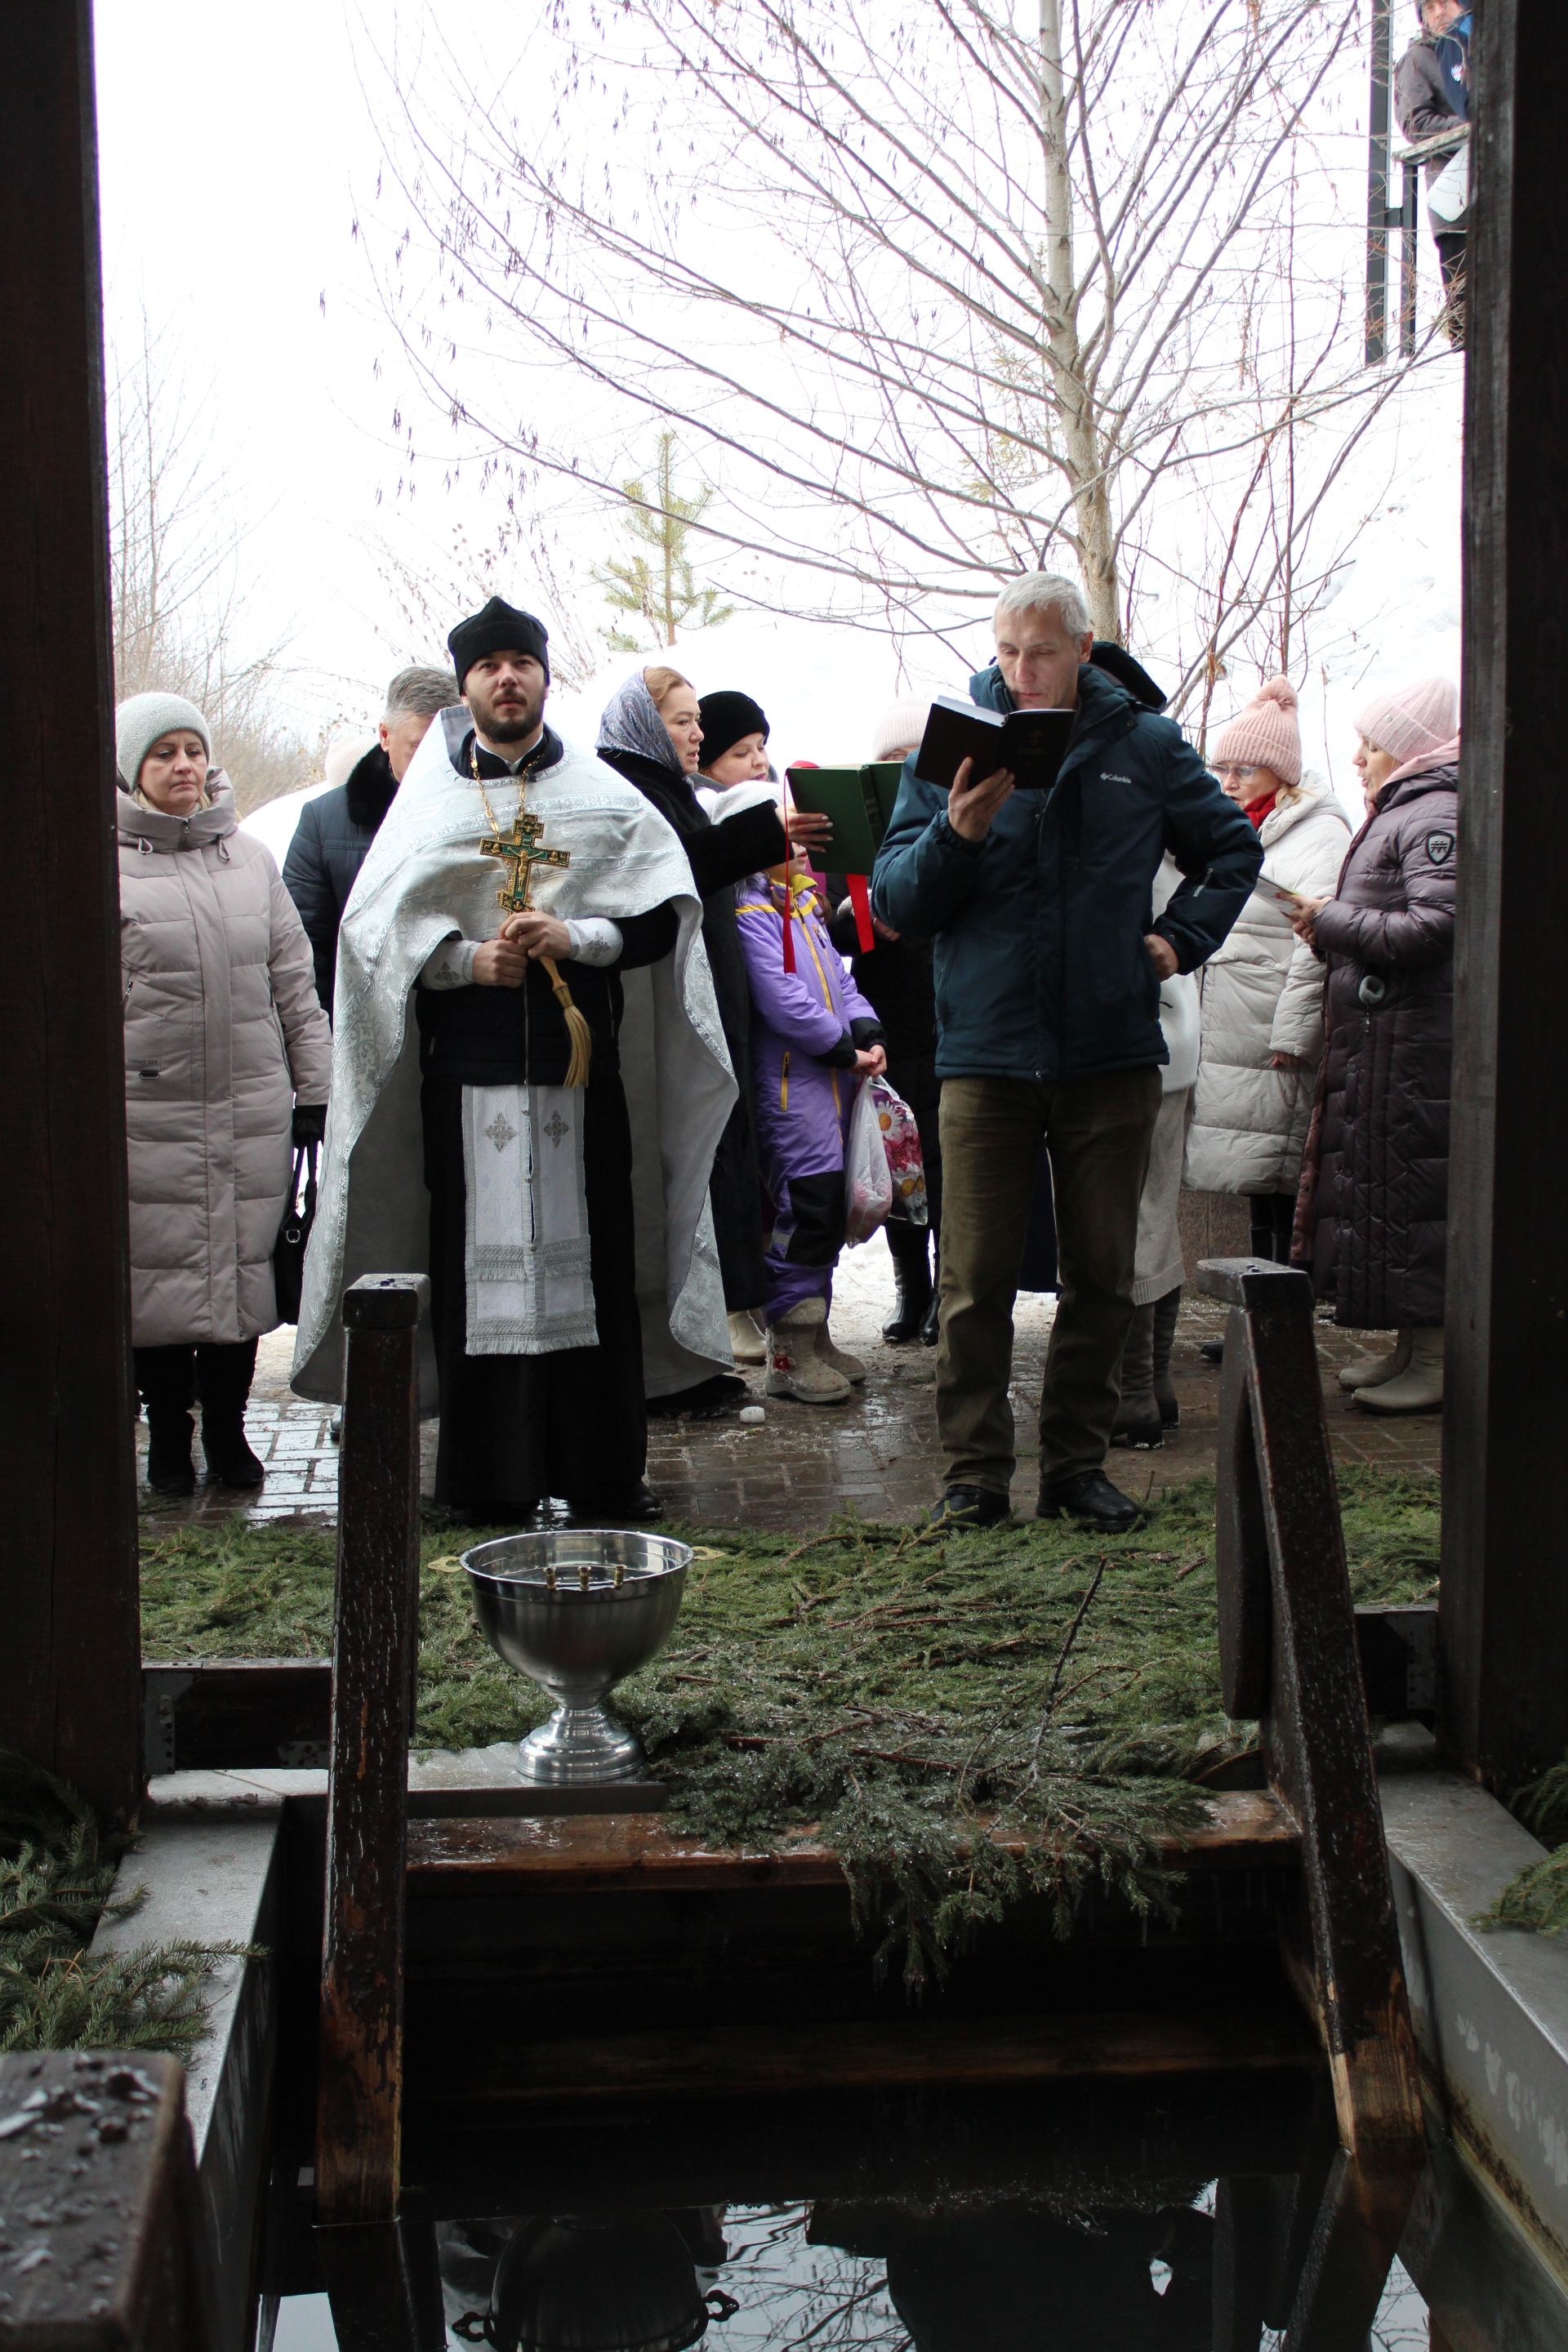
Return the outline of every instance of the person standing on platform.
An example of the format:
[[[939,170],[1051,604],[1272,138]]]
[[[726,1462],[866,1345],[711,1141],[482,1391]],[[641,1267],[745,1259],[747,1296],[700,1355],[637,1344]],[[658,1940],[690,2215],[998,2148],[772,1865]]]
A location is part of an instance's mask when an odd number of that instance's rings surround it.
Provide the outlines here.
[[[213,765],[205,718],[183,697],[146,692],[122,702],[116,714],[119,856],[134,1371],[149,1424],[148,1482],[156,1494],[193,1492],[191,1405],[199,1402],[207,1475],[218,1485],[258,1486],[266,1472],[246,1439],[244,1419],[260,1335],[278,1326],[272,1258],[289,1193],[293,1145],[321,1138],[329,1089],[331,1037],[312,983],[310,945],[268,850],[239,829],[230,781]]]
[[[592,755],[566,748],[542,718],[549,680],[546,631],[535,618],[495,597],[448,638],[464,701],[429,730],[362,870],[340,933],[334,1063],[339,1089],[306,1273],[293,1384],[308,1396],[337,1396],[342,1292],[365,1271],[429,1269],[433,1299],[424,1396],[441,1412],[435,1497],[469,1524],[516,1522],[549,1496],[563,1496],[577,1516],[626,1521],[658,1514],[647,1482],[641,1300],[660,1332],[712,1361],[729,1354],[706,1191],[712,1156],[734,1097],[689,865],[675,835],[639,794]]]
[[[863,1361],[835,1346],[829,1326],[833,1273],[846,1240],[845,1141],[858,1084],[886,1069],[880,1023],[847,972],[824,921],[814,879],[800,857],[767,875],[755,875],[740,895],[738,922],[752,992],[753,1096],[763,1177],[770,1219],[767,1244],[767,1393],[815,1404],[842,1404],[867,1375]],[[793,948],[793,971],[785,961],[785,921]]]
[[[1471,116],[1468,65],[1472,15],[1460,0],[1417,0],[1416,14],[1421,28],[1398,63],[1394,85],[1394,108],[1401,131],[1414,144],[1454,130]],[[1429,157],[1426,163],[1428,218],[1438,259],[1445,300],[1445,328],[1451,345],[1462,348],[1465,337],[1466,271],[1468,218],[1468,145],[1461,142],[1455,150]]]
[[[330,1019],[332,1012],[338,932],[352,887],[401,781],[435,715],[459,699],[454,674],[426,666],[402,669],[391,679],[376,742],[359,759],[342,784],[305,803],[284,860],[282,875],[312,945],[318,996]]]
[[[750,873],[784,858],[784,828],[771,793],[714,822],[693,787],[706,730],[696,692],[683,676],[666,665],[637,671],[617,691],[600,718],[598,756],[637,788],[673,829],[680,840],[703,910],[702,930],[727,1047],[740,1089],[712,1163],[710,1199],[731,1350],[737,1362],[762,1360],[761,1341],[752,1315],[763,1311],[766,1296],[758,1169],[749,1086],[750,1003],[735,916],[735,888]],[[650,1412],[703,1419],[723,1414],[744,1398],[744,1384],[734,1374],[717,1371],[650,1400]],[[767,719],[749,698],[731,696],[714,700],[740,704],[744,730],[766,736]]]
[[[1322,967],[1310,947],[1294,934],[1290,919],[1296,902],[1331,895],[1349,844],[1350,826],[1333,793],[1302,774],[1296,695],[1287,680],[1275,677],[1214,740],[1214,769],[1226,793],[1245,814],[1258,834],[1265,862],[1257,885],[1232,931],[1202,971],[1202,1052],[1187,1145],[1186,1183],[1193,1191],[1238,1195],[1248,1202],[1253,1256],[1289,1264],[1300,1168],[1324,1041]],[[1205,1342],[1203,1352],[1219,1361],[1224,1341]]]
[[[1297,930],[1326,964],[1327,1044],[1303,1168],[1294,1251],[1343,1327],[1396,1331],[1394,1349],[1372,1354],[1342,1369],[1339,1378],[1361,1408],[1386,1415],[1436,1409],[1441,1405],[1453,1031],[1453,971],[1459,743],[1458,692],[1449,681],[1434,676],[1367,703],[1354,719],[1367,819],[1350,845],[1334,895],[1303,901],[1293,915]]]
[[[1090,660],[1093,637],[1082,592],[1064,577],[1029,572],[1005,588],[995,609],[997,663],[971,681],[973,699],[991,709],[1071,708],[1076,715],[1059,776],[1050,793],[1017,792],[1008,770],[976,778],[967,759],[946,793],[907,767],[873,877],[873,909],[898,931],[936,940],[943,1210],[936,1412],[948,1469],[935,1517],[985,1524],[1007,1517],[1016,1454],[1010,1397],[1014,1299],[1042,1139],[1050,1152],[1061,1288],[1041,1393],[1039,1515],[1074,1517],[1109,1533],[1134,1525],[1138,1507],[1103,1475],[1119,1396],[1118,1368],[1131,1320],[1138,1210],[1168,1055],[1158,1021],[1159,984],[1173,971],[1193,970],[1220,944],[1250,891],[1262,857],[1254,834],[1175,728]],[[1185,877],[1161,916],[1152,916],[1153,879],[1168,849]]]

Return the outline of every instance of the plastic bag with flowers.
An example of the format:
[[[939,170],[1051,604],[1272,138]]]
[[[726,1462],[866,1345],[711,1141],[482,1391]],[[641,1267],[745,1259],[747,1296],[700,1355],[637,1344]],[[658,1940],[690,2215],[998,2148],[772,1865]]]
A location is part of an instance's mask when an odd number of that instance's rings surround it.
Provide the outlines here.
[[[847,1241],[851,1246],[865,1242],[884,1222],[903,1221],[923,1227],[930,1222],[922,1156],[915,1114],[883,1076],[862,1081],[851,1115],[846,1151]]]

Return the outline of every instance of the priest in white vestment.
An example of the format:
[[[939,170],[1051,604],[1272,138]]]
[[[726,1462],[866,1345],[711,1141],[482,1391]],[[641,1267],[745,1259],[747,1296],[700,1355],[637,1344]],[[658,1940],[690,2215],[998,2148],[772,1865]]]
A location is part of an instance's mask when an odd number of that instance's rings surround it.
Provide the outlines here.
[[[538,620],[496,598],[448,637],[463,699],[429,728],[356,881],[339,935],[332,1097],[320,1204],[307,1259],[292,1384],[325,1401],[340,1394],[342,1292],[361,1275],[429,1269],[433,1288],[423,1402],[441,1414],[435,1498],[471,1525],[514,1523],[551,1496],[593,1520],[650,1518],[659,1507],[646,1483],[646,1398],[731,1362],[707,1193],[713,1152],[736,1094],[700,933],[701,909],[678,836],[641,795],[593,755],[565,747],[542,720],[549,679],[546,633]]]

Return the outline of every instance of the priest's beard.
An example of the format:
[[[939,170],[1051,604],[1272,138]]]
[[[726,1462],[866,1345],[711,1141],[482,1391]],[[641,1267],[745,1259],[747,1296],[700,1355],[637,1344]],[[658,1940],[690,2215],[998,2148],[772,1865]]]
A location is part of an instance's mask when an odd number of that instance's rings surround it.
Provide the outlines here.
[[[497,745],[527,745],[540,730],[548,685],[542,678],[534,689],[509,682],[504,699],[489,692],[476,682],[464,694],[478,732],[486,742]]]

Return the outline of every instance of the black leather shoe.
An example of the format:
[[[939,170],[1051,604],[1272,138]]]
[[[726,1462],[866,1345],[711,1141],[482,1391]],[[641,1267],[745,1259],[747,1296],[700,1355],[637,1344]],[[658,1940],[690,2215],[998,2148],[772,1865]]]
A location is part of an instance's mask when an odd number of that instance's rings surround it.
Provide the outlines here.
[[[1217,1365],[1223,1361],[1224,1352],[1224,1339],[1216,1339],[1199,1343],[1198,1351],[1201,1357],[1207,1362]]]
[[[970,1486],[951,1486],[926,1515],[929,1525],[988,1526],[1004,1522],[1012,1516],[1008,1495],[995,1490]]]
[[[1097,1469],[1069,1474],[1041,1485],[1036,1516],[1041,1519],[1072,1518],[1109,1535],[1125,1532],[1143,1522],[1146,1513]]]
[[[662,1498],[643,1480],[629,1488],[587,1496],[567,1498],[571,1517],[581,1525],[590,1526],[653,1521],[662,1516]]]

